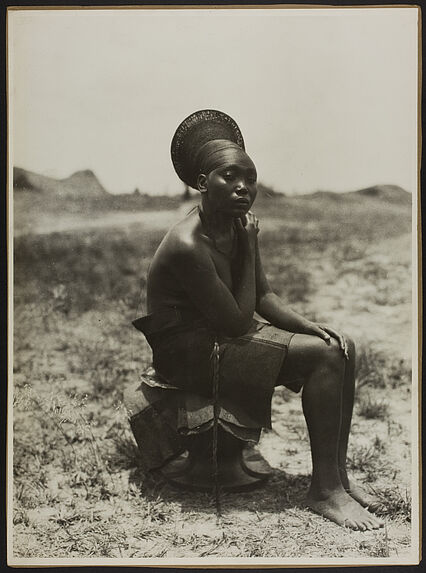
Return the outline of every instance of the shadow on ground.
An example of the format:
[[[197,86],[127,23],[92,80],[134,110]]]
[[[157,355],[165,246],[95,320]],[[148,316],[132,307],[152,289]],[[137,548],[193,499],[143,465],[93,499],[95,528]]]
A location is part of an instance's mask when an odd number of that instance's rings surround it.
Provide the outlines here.
[[[290,475],[279,469],[275,469],[268,481],[260,486],[245,492],[233,493],[220,492],[220,501],[223,512],[240,512],[240,510],[276,513],[295,507],[303,507],[304,500],[310,481],[309,475]],[[128,481],[139,489],[144,499],[160,499],[165,502],[178,503],[183,511],[188,512],[200,510],[206,513],[215,513],[216,507],[214,492],[192,492],[170,486],[160,474],[146,474],[139,468],[132,468]]]

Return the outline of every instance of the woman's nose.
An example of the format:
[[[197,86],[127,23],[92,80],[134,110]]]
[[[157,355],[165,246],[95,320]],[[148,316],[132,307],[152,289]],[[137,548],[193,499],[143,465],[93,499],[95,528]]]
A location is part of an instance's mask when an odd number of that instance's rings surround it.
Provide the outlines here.
[[[246,185],[244,181],[245,180],[242,180],[238,182],[235,188],[236,192],[240,194],[244,194],[248,192]]]

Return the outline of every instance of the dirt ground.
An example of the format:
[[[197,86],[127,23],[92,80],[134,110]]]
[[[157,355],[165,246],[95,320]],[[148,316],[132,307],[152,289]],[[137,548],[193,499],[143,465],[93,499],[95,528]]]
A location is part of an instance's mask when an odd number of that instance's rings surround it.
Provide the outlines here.
[[[356,477],[374,489],[382,501],[383,531],[357,532],[343,529],[302,507],[311,469],[309,442],[298,396],[279,388],[273,398],[273,430],[262,433],[259,449],[274,469],[274,476],[259,490],[237,494],[222,494],[222,517],[218,520],[212,495],[201,493],[183,493],[143,474],[121,401],[124,386],[135,381],[150,359],[149,346],[129,324],[140,311],[135,302],[140,295],[147,265],[164,230],[189,209],[186,203],[180,210],[78,219],[47,217],[31,230],[20,229],[15,245],[14,450],[14,556],[27,564],[38,558],[79,558],[166,559],[241,560],[278,558],[280,563],[296,557],[306,563],[345,558],[354,563],[364,561],[391,562],[397,558],[413,560],[411,520],[411,422],[412,418],[411,355],[412,348],[410,212],[392,208],[383,218],[380,231],[364,238],[368,223],[351,231],[350,240],[324,237],[331,220],[308,222],[301,235],[294,234],[296,211],[280,218],[269,210],[261,219],[266,270],[273,285],[292,302],[293,308],[352,334],[358,346],[357,395],[349,453],[349,466]],[[284,248],[277,238],[280,230],[289,239]],[[289,276],[299,283],[296,291],[291,290]],[[333,221],[340,217],[341,209],[333,207]],[[128,288],[129,300],[116,295]]]

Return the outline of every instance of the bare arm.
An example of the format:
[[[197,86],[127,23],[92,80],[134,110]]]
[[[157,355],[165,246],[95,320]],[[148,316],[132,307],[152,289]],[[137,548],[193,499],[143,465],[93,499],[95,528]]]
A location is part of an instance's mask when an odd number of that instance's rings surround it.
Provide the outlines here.
[[[331,337],[336,338],[345,354],[346,358],[348,358],[347,344],[343,336],[327,325],[319,324],[312,322],[286,306],[282,300],[273,292],[264,273],[258,245],[256,242],[256,284],[257,292],[256,311],[264,318],[274,326],[296,333],[315,335],[328,342]]]
[[[273,292],[265,275],[263,268],[258,245],[256,246],[256,278],[257,294],[256,311],[264,318],[277,327],[291,331],[291,332],[312,334],[313,323],[286,306],[282,300]]]
[[[239,336],[247,332],[251,324],[256,302],[255,249],[257,230],[254,217],[248,219],[246,227],[239,226],[239,232],[241,239],[243,260],[241,277],[235,289],[235,297],[219,276],[209,252],[203,245],[199,245],[195,248],[193,244],[186,243],[180,244],[174,257],[174,268],[175,274],[193,302],[207,318],[212,326],[219,332],[231,337]]]

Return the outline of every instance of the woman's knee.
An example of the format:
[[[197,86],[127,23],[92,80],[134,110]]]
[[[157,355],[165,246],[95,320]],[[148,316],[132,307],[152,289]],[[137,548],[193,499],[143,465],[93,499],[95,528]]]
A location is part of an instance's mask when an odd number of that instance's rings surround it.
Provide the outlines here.
[[[343,366],[344,359],[344,355],[339,343],[335,338],[331,338],[329,342],[325,343],[321,346],[320,359],[321,366],[326,367],[333,370],[339,369],[340,370]]]
[[[303,377],[307,378],[319,372],[330,371],[332,372],[339,371],[343,368],[344,355],[337,342],[334,338],[327,342],[316,336],[300,334],[296,334],[291,341],[284,369],[286,377]]]

